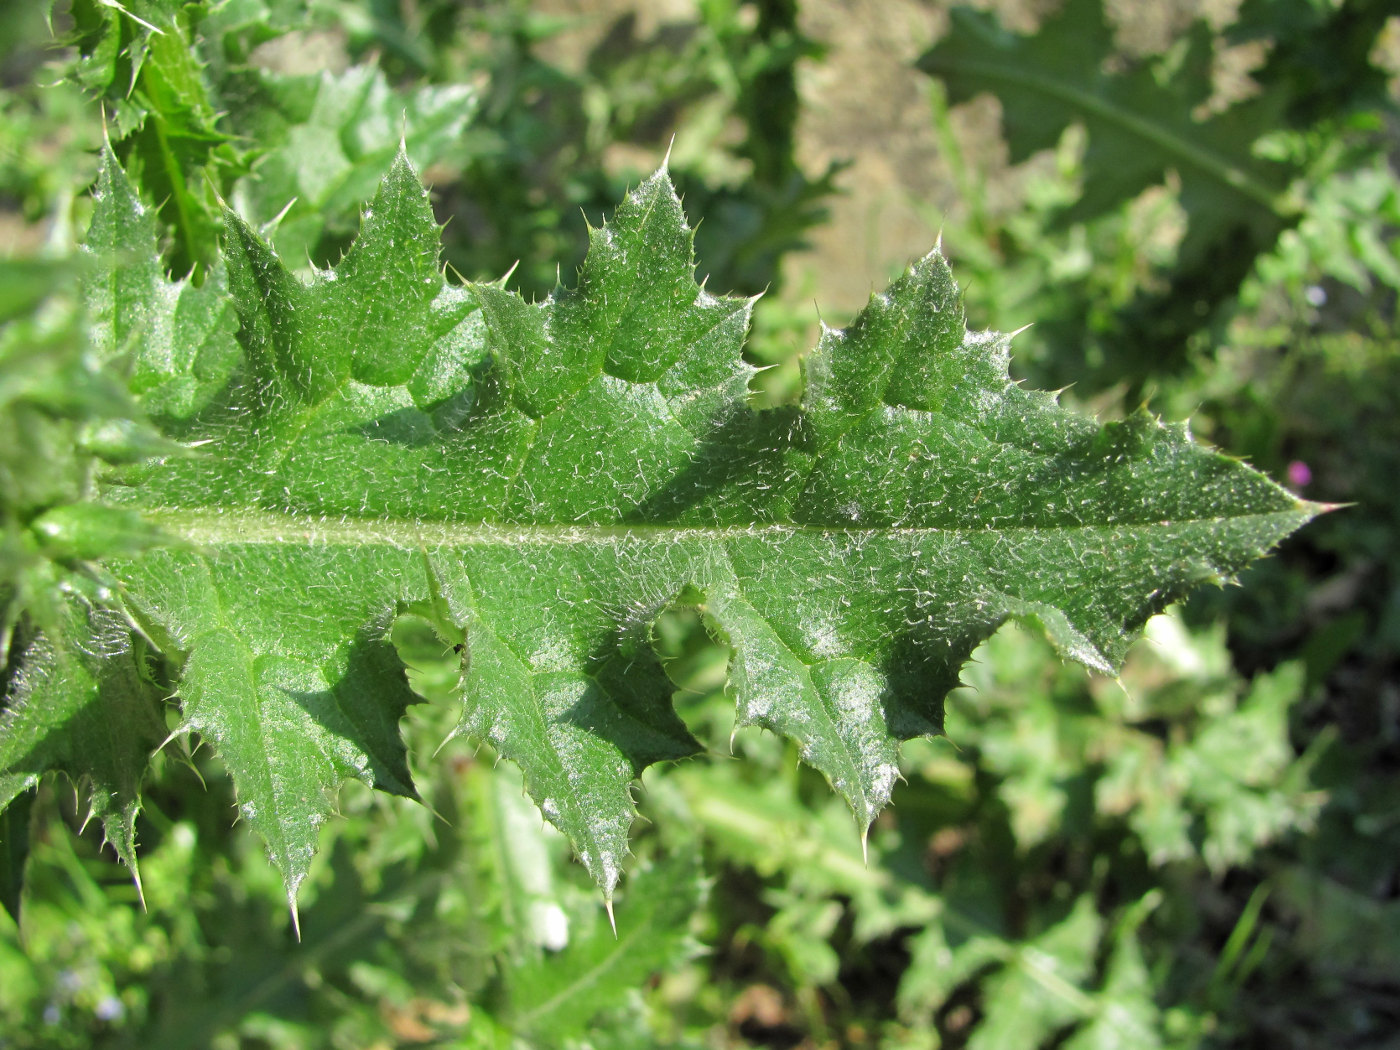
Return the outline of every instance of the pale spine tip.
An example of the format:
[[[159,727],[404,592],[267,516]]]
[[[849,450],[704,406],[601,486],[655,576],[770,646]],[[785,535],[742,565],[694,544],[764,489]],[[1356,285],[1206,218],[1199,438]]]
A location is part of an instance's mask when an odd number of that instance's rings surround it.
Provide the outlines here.
[[[131,867],[131,871],[133,879],[138,895],[138,899],[143,912],[148,912],[147,904],[144,894],[144,890],[140,875],[139,870],[133,860]]]

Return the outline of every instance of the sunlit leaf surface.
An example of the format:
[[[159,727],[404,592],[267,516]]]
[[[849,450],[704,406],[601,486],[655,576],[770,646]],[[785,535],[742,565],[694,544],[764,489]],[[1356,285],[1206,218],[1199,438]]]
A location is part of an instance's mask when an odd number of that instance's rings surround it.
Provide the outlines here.
[[[941,731],[943,699],[973,648],[1010,617],[1043,632],[1063,656],[1111,674],[1147,618],[1199,582],[1226,579],[1317,512],[1252,470],[1144,414],[1101,426],[1009,381],[1009,337],[966,331],[955,282],[939,252],[922,258],[843,330],[828,329],[805,363],[805,393],[795,408],[752,408],[742,348],[752,301],[715,296],[695,281],[689,227],[664,169],[633,190],[607,225],[594,231],[576,286],[531,304],[501,286],[453,286],[438,267],[439,233],[418,177],[401,154],[365,211],[359,238],[338,265],[303,282],[238,216],[228,214],[221,280],[238,321],[236,360],[219,350],[219,304],[146,276],[115,293],[153,416],[191,450],[122,469],[101,494],[165,532],[162,545],[105,561],[129,617],[176,669],[185,728],[209,740],[233,775],[243,817],[263,835],[294,896],[341,781],[352,778],[401,795],[415,794],[397,721],[414,700],[390,632],[400,617],[428,624],[462,666],[463,729],[522,767],[528,791],[610,898],[627,850],[632,781],[648,765],[698,750],[677,713],[649,632],[663,610],[688,605],[731,651],[727,681],[740,723],[788,735],[846,801],[863,832],[891,797],[900,740]],[[140,206],[109,155],[93,235],[134,223]],[[47,733],[77,747],[64,724]]]

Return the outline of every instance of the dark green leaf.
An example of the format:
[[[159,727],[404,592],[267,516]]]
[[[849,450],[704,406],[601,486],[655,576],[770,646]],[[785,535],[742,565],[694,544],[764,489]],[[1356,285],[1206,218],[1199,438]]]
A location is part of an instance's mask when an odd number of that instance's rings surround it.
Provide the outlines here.
[[[10,802],[0,813],[0,904],[17,924],[19,919],[24,870],[29,851],[30,816],[33,803],[32,792],[22,791],[16,796],[14,792],[15,784],[22,779],[18,774],[9,774],[0,779],[0,798],[11,798]]]

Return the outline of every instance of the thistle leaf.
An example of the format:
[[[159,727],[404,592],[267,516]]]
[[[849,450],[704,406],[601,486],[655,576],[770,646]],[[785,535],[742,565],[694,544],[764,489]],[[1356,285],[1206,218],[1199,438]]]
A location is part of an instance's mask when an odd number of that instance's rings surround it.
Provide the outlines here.
[[[496,285],[449,285],[438,266],[438,231],[418,177],[401,153],[366,211],[358,240],[337,267],[302,282],[240,218],[227,216],[226,267],[243,357],[222,388],[172,431],[199,450],[116,472],[103,493],[172,539],[163,547],[105,561],[133,618],[176,665],[186,728],[210,740],[232,773],[244,817],[264,836],[294,895],[341,780],[352,778],[406,796],[414,792],[396,722],[413,700],[389,634],[401,615],[429,622],[464,664],[462,728],[522,768],[527,789],[610,898],[619,878],[633,812],[629,785],[646,766],[699,749],[670,704],[672,688],[650,643],[652,625],[667,608],[691,606],[731,649],[728,687],[739,723],[789,735],[867,827],[891,797],[901,740],[942,730],[942,700],[972,649],[1008,618],[1042,629],[1064,656],[1111,674],[1147,618],[1199,582],[1228,578],[1321,510],[1144,413],[1101,427],[1008,379],[1009,337],[966,331],[955,281],[938,251],[919,261],[842,331],[828,329],[808,361],[801,405],[764,411],[750,406],[742,345],[752,301],[714,296],[695,282],[690,230],[664,168],[631,192],[607,226],[594,230],[577,285],[533,304]]]

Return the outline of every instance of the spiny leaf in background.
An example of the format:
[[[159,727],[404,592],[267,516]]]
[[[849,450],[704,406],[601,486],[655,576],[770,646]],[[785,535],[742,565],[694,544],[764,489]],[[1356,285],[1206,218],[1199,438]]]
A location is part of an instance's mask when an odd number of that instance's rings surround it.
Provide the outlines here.
[[[206,180],[219,184],[242,169],[244,162],[220,124],[220,106],[205,74],[195,27],[205,6],[166,0],[77,0],[71,6],[72,28],[64,41],[77,49],[71,78],[104,103],[116,149],[136,181],[159,206],[161,217],[173,236],[167,267],[180,275],[210,264],[218,226],[217,202]]]
[[[1215,307],[1235,293],[1259,254],[1270,251],[1282,230],[1297,222],[1297,208],[1284,194],[1298,167],[1257,157],[1253,145],[1277,127],[1290,99],[1282,85],[1199,120],[1195,114],[1210,98],[1213,33],[1203,20],[1193,24],[1178,62],[1170,68],[1141,63],[1123,72],[1110,72],[1113,43],[1100,0],[1070,0],[1031,36],[1005,31],[990,13],[954,8],[949,34],[919,60],[919,69],[941,79],[952,103],[964,102],[983,92],[993,92],[1001,102],[1003,130],[1013,164],[1055,144],[1069,125],[1082,122],[1088,132],[1081,197],[1059,217],[1064,224],[1093,220],[1117,209],[1149,187],[1163,185],[1175,174],[1188,225],[1166,293],[1143,293],[1127,314],[1129,325],[1121,334],[1116,374],[1135,376],[1179,365],[1186,339]]]
[[[914,939],[912,961],[898,992],[901,1013],[910,1019],[947,1003],[956,989],[980,976],[986,1014],[969,1041],[969,1047],[1038,1046],[1054,1030],[1086,1018],[1093,999],[1080,988],[1091,977],[1103,924],[1092,896],[1080,897],[1061,918],[1021,944],[1008,940],[1006,930],[986,929],[960,921],[959,909],[977,914],[977,890],[969,885],[967,897],[955,891],[948,894],[949,910]]]
[[[918,262],[843,330],[827,329],[810,357],[800,406],[754,410],[741,349],[752,300],[717,298],[695,283],[690,231],[664,168],[631,192],[609,224],[593,231],[578,285],[532,305],[497,286],[452,287],[438,268],[438,229],[418,178],[401,153],[365,213],[360,238],[336,267],[302,283],[237,215],[227,215],[226,267],[244,358],[222,390],[200,379],[197,354],[174,355],[161,366],[192,377],[170,430],[201,453],[149,461],[112,473],[102,495],[170,537],[158,550],[105,560],[132,619],[178,671],[185,728],[210,741],[234,777],[242,816],[264,836],[293,903],[339,783],[349,777],[400,795],[414,795],[397,723],[413,697],[392,640],[397,618],[429,625],[463,663],[463,729],[517,763],[546,818],[563,830],[608,899],[617,885],[633,812],[629,783],[649,764],[698,750],[670,703],[671,686],[650,641],[651,626],[666,609],[690,606],[731,650],[728,687],[743,725],[788,735],[849,804],[862,834],[889,799],[898,771],[898,741],[942,730],[942,700],[972,649],[1009,618],[1043,631],[1061,655],[1111,674],[1147,617],[1201,581],[1226,579],[1318,512],[1241,463],[1195,444],[1185,429],[1141,414],[1101,427],[1008,380],[1009,337],[965,331],[956,285],[937,251]],[[110,153],[94,229],[135,229],[137,201]],[[159,318],[168,289],[136,281],[128,315]],[[35,678],[31,703],[45,703],[45,682]]]
[[[1102,68],[1113,47],[1100,0],[1073,0],[1030,37],[1003,31],[991,16],[962,7],[955,10],[951,33],[920,60],[920,68],[946,82],[953,102],[965,101],[981,91],[993,91],[1003,103],[1003,131],[1014,163],[1055,145],[1068,125],[1083,121],[1089,129],[1081,198],[1064,216],[1066,222],[1085,221],[1114,210],[1149,186],[1162,184],[1173,170],[1180,176],[1182,203],[1190,218],[1190,228],[1182,247],[1183,260],[1195,264],[1229,235],[1245,232],[1267,246],[1277,234],[1287,171],[1252,157],[1250,145],[1270,128],[1277,102],[1267,97],[1237,104],[1224,113],[1200,121],[1191,114],[1209,99],[1210,77],[1200,72],[1208,67],[1214,50],[1207,25],[1194,23],[1176,75],[1163,81],[1146,65],[1115,74]]]
[[[246,63],[255,47],[317,25],[316,16],[323,5],[317,0],[223,0],[214,4],[205,0],[200,13],[199,30],[206,40],[218,41],[218,46],[209,48],[206,57],[216,76],[221,77],[228,68]],[[288,43],[303,43],[295,35]]]

